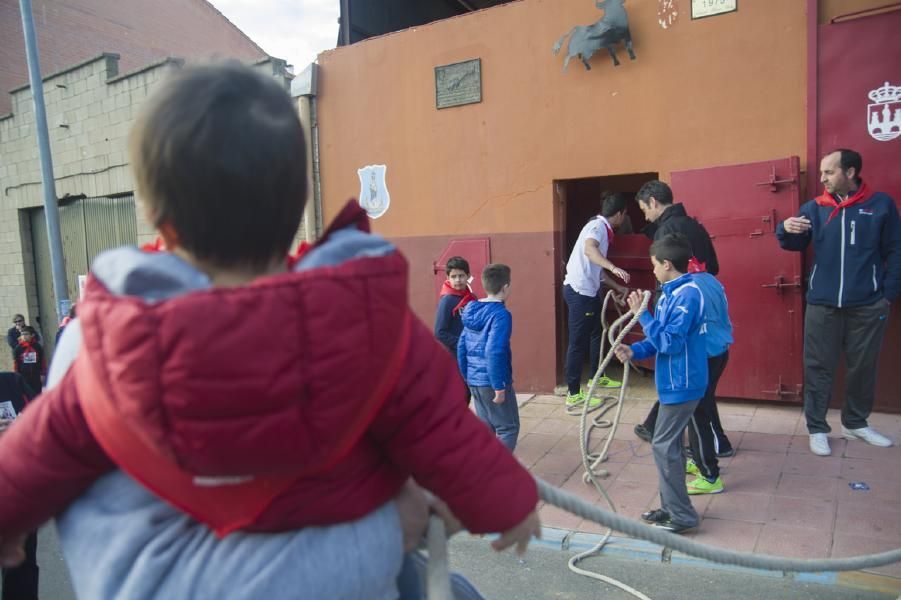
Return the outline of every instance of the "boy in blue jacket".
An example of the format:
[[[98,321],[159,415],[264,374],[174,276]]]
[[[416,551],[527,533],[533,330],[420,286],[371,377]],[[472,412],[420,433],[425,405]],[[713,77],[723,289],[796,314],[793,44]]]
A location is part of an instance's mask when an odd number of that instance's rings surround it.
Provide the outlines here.
[[[641,517],[644,521],[676,533],[696,527],[700,520],[690,501],[685,482],[685,459],[682,448],[682,436],[707,388],[708,378],[706,346],[701,331],[704,309],[703,294],[687,271],[693,248],[682,234],[671,234],[653,243],[650,252],[655,277],[661,284],[661,296],[653,316],[646,312],[638,319],[647,338],[630,346],[621,343],[614,352],[623,363],[656,355],[655,381],[659,397],[660,407],[652,444],[653,453],[658,472],[662,508],[645,512]],[[636,291],[629,295],[628,302],[632,313],[639,313],[642,296]]]
[[[716,403],[716,390],[718,382],[728,362],[728,348],[733,343],[732,326],[728,313],[728,303],[723,285],[710,273],[700,271],[690,276],[701,291],[704,303],[702,331],[706,350],[708,370],[708,386],[691,419],[688,429],[689,446],[693,460],[689,463],[687,471],[698,477],[687,485],[689,495],[722,493],[724,485],[720,475],[718,456],[724,456],[719,440],[723,440],[733,454],[731,445],[720,424]]]
[[[512,318],[504,303],[510,294],[511,272],[509,266],[502,264],[488,264],[482,272],[482,281],[487,297],[476,302],[471,302],[464,308],[462,317],[464,328],[459,340],[457,354],[459,366],[474,399],[477,414],[512,452],[515,448],[520,427],[518,409],[512,383],[512,354],[510,344],[512,328]]]

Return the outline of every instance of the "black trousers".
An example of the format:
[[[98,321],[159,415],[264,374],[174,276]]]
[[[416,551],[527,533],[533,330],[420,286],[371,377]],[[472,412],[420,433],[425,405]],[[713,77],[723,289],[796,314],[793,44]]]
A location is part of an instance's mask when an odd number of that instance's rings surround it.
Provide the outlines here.
[[[570,285],[564,285],[563,290],[563,296],[568,308],[568,345],[565,362],[564,373],[567,386],[570,394],[576,394],[580,390],[584,358],[586,350],[588,350],[592,378],[597,368],[600,360],[600,349],[602,330],[600,316],[602,301],[598,296],[590,297],[577,293]]]
[[[865,428],[874,402],[878,362],[891,304],[884,298],[870,305],[850,308],[838,308],[808,304],[805,316],[804,351],[804,408],[809,433],[829,433],[831,429],[826,420],[827,411],[830,403],[835,373],[840,357],[844,353],[846,364],[845,396],[841,412],[841,422],[848,429]]]
[[[714,441],[715,453],[726,453],[732,450],[732,445],[724,431],[721,423],[715,399],[716,387],[728,360],[728,351],[716,357],[708,357],[708,387],[704,399],[710,397],[709,403],[702,400],[706,407],[705,411],[709,420],[711,428],[714,434]],[[642,425],[653,435],[655,429],[660,402],[656,402],[650,410]],[[718,359],[723,359],[720,366]]]
[[[719,380],[728,362],[728,351],[720,355],[708,358],[709,381],[705,395],[700,401],[687,427],[689,446],[692,451],[693,459],[698,467],[701,474],[710,481],[719,477],[719,467],[717,457],[717,438],[713,423],[713,416],[716,412],[716,389]]]
[[[25,562],[18,567],[7,569],[2,569],[2,600],[38,600],[38,579],[39,571],[36,554],[37,548],[37,532],[33,532],[25,540]]]

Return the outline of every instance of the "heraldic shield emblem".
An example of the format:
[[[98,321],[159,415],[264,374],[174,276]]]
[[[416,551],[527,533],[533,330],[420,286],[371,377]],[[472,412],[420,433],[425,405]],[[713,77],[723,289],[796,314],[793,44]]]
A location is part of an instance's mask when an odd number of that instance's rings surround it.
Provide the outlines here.
[[[359,197],[360,206],[365,210],[370,218],[377,219],[386,213],[390,204],[390,196],[386,184],[386,173],[387,167],[383,165],[370,165],[357,170],[361,186]]]
[[[894,86],[885,81],[883,86],[869,92],[868,97],[875,103],[868,105],[867,122],[869,134],[878,141],[889,141],[901,137],[901,86]]]

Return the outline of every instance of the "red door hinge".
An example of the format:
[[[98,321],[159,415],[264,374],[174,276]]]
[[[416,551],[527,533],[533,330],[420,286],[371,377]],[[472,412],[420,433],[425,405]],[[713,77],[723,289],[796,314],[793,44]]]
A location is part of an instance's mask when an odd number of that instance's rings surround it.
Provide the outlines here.
[[[801,288],[800,277],[796,275],[793,282],[785,282],[782,276],[776,276],[773,284],[761,284],[761,287],[766,288],[775,288],[778,293],[782,294],[784,288]]]
[[[774,395],[781,399],[800,399],[803,391],[803,387],[801,384],[789,385],[784,384],[780,374],[776,389],[772,390],[761,390],[761,394]]]
[[[770,191],[774,193],[778,191],[778,185],[788,183],[797,183],[798,179],[797,176],[792,176],[788,179],[777,179],[776,167],[774,164],[771,168],[770,178],[766,181],[760,182],[756,182],[755,185],[759,186],[770,185]]]

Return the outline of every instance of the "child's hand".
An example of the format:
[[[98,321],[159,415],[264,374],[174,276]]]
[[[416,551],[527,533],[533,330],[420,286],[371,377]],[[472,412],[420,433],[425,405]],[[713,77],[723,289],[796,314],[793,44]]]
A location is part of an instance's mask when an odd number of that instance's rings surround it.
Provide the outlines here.
[[[629,306],[630,310],[633,314],[637,314],[640,312],[642,301],[642,295],[638,290],[630,292],[626,300]]]
[[[410,552],[418,547],[426,531],[429,515],[429,506],[427,498],[423,491],[412,479],[408,479],[404,486],[394,498],[396,509],[399,515],[403,538],[405,552]]]
[[[429,504],[432,511],[443,519],[445,524],[445,532],[448,538],[454,534],[465,529],[460,520],[453,514],[448,506],[442,501],[436,497],[429,495]]]
[[[505,390],[495,390],[495,395],[493,399],[493,403],[497,404],[501,404],[505,402],[506,398],[505,394]]]
[[[617,358],[623,363],[625,363],[631,360],[634,354],[630,346],[623,344],[619,344],[614,351]]]
[[[532,537],[541,538],[541,525],[540,520],[536,511],[532,511],[522,522],[510,529],[502,533],[499,538],[491,543],[492,547],[495,551],[502,551],[515,544],[517,554],[521,555],[525,552]]]

